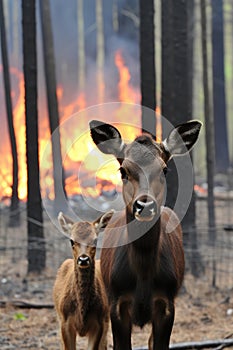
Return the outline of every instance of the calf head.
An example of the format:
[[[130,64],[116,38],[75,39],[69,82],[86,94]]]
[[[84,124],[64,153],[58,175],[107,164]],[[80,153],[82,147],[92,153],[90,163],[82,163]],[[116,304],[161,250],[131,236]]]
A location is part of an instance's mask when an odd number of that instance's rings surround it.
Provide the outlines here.
[[[70,240],[72,248],[73,256],[76,268],[83,269],[89,268],[93,265],[95,257],[97,241],[98,235],[100,231],[106,227],[112,216],[115,211],[111,210],[98,218],[98,219],[91,223],[89,222],[75,222],[60,212],[58,216],[58,220],[64,233]]]
[[[159,143],[154,140],[150,134],[143,134],[135,139],[132,143],[127,144],[122,140],[120,132],[112,125],[94,120],[90,122],[91,135],[93,140],[99,149],[104,153],[114,155],[120,164],[120,169],[123,185],[123,195],[127,210],[127,214],[139,221],[151,221],[158,215],[166,193],[166,180],[167,164],[172,157],[177,156],[181,156],[189,152],[197,141],[202,124],[198,121],[192,121],[179,125],[173,129],[165,140]]]

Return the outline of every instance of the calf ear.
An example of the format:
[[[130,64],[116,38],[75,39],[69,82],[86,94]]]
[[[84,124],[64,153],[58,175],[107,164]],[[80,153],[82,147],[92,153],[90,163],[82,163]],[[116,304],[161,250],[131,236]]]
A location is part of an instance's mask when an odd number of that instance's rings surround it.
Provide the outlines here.
[[[170,156],[170,158],[176,156],[183,155],[189,152],[197,141],[202,124],[200,121],[189,121],[189,122],[182,124],[179,125],[172,130],[168,136],[163,142],[163,145],[167,153],[168,152]]]
[[[61,212],[58,215],[58,220],[61,227],[66,236],[70,236],[71,230],[73,226],[74,222],[74,221],[65,215]]]
[[[121,135],[117,128],[109,124],[103,123],[99,121],[95,120],[93,120],[89,123],[90,127],[91,136],[95,144],[96,144],[100,151],[106,154],[112,154],[116,156],[116,158],[123,158],[123,157],[125,145],[121,137]]]
[[[96,221],[95,220],[93,224],[95,228],[97,234],[98,234],[100,230],[105,228],[107,226],[115,211],[113,209],[100,216]]]

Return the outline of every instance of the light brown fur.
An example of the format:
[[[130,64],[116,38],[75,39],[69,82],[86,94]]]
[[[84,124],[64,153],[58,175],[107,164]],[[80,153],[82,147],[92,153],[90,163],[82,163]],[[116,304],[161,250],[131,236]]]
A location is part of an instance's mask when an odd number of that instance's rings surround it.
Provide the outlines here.
[[[107,350],[107,335],[109,320],[108,302],[101,274],[99,260],[95,261],[96,246],[96,239],[100,229],[105,227],[110,219],[113,212],[109,212],[97,220],[93,223],[74,223],[62,214],[59,214],[59,220],[64,232],[69,235],[72,244],[73,258],[65,260],[58,271],[53,290],[53,296],[55,307],[60,323],[62,350],[76,350],[76,335],[88,337],[88,350]]]

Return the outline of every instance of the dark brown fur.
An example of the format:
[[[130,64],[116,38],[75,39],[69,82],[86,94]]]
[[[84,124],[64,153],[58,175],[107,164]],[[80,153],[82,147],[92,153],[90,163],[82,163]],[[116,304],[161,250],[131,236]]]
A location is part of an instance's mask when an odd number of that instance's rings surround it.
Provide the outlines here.
[[[150,135],[144,134],[131,143],[127,145],[122,141],[119,131],[111,125],[92,120],[90,124],[92,138],[102,152],[114,154],[120,164],[123,183],[123,196],[126,206],[126,211],[115,215],[105,232],[104,245],[101,255],[101,264],[102,274],[109,298],[114,347],[114,350],[131,350],[131,332],[133,324],[143,327],[147,323],[151,323],[152,330],[149,342],[149,350],[168,350],[170,337],[174,320],[174,300],[182,284],[184,273],[184,255],[182,243],[182,231],[176,214],[168,208],[162,206],[165,192],[165,174],[167,163],[172,156],[181,155],[188,152],[196,141],[201,127],[201,123],[194,121],[184,124],[172,130],[167,139],[161,143],[155,142]],[[111,140],[113,145],[111,150]]]

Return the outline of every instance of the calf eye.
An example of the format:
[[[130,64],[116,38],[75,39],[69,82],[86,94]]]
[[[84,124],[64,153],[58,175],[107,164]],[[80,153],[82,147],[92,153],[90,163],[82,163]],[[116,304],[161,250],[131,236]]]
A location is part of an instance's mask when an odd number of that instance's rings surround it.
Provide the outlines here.
[[[125,180],[125,182],[128,181],[128,176],[124,168],[122,167],[120,167],[121,177],[124,183]]]

